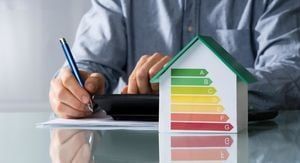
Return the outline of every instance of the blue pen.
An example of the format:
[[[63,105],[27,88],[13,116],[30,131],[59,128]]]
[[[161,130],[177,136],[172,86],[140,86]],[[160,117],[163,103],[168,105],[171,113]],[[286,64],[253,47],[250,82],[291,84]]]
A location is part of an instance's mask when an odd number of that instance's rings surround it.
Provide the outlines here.
[[[84,88],[84,82],[81,77],[79,73],[79,72],[78,68],[74,59],[71,51],[65,38],[61,38],[60,41],[62,47],[65,55],[65,57],[71,69],[73,74],[81,87]],[[93,108],[94,106],[93,102],[91,99],[88,106],[88,109],[92,112],[94,112]]]

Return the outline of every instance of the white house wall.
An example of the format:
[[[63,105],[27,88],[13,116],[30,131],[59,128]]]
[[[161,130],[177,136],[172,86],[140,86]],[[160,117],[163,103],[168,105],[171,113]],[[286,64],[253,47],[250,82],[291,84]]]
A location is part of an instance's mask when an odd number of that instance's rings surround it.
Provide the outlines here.
[[[247,128],[248,126],[248,85],[243,82],[242,83],[239,79],[238,81],[237,86],[238,89],[237,94],[237,120],[239,125],[238,128],[239,131]]]
[[[170,79],[171,73],[170,69],[168,69],[164,74],[164,75],[160,77],[159,82],[159,89],[160,87],[159,94],[159,124],[159,131],[162,132],[166,132],[170,131],[170,123],[171,119],[170,114],[170,107],[171,101],[170,97],[171,87],[170,89],[171,81],[171,77]]]

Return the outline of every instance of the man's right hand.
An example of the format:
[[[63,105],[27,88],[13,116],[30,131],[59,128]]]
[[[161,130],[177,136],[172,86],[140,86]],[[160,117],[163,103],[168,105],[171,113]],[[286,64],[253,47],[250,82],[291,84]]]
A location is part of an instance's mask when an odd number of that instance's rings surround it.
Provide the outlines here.
[[[73,75],[69,68],[61,68],[59,75],[55,78],[51,80],[51,84],[49,94],[49,99],[51,107],[55,114],[63,118],[82,118],[91,115],[91,113],[88,109],[88,104],[92,95],[97,94],[104,94],[104,87],[105,81],[103,75],[96,73],[89,73],[84,71],[80,71],[80,75],[85,79],[84,88],[81,88],[79,84]]]

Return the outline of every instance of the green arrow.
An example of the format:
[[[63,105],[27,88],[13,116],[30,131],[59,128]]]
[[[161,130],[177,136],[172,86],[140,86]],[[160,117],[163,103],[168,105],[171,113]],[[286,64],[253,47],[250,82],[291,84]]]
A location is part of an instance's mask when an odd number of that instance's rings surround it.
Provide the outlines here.
[[[206,76],[208,73],[209,72],[205,69],[183,69],[185,68],[180,69],[174,68],[176,69],[172,69],[171,72],[171,76]]]
[[[213,87],[182,87],[172,86],[171,89],[171,93],[174,94],[199,94],[212,95],[216,93],[216,89]]]
[[[212,82],[212,80],[208,78],[186,78],[176,77],[172,77],[171,80],[171,85],[193,85],[198,86],[196,85],[202,86],[206,86],[211,84]]]

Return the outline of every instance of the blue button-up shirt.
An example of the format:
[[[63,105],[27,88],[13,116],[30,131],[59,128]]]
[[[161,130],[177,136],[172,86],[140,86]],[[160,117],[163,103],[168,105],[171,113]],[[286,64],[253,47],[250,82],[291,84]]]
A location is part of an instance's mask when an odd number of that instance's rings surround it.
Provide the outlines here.
[[[300,104],[300,10],[300,0],[92,0],[92,7],[86,14],[81,21],[73,47],[74,54],[80,68],[87,71],[100,72],[106,77],[106,92],[110,93],[116,86],[120,77],[126,82],[136,63],[142,55],[158,52],[168,55],[174,55],[196,35],[198,34],[211,36],[221,44],[226,50],[259,79],[259,81],[249,86],[249,102],[251,107],[266,109],[272,107],[279,106],[287,108],[299,108]]]

